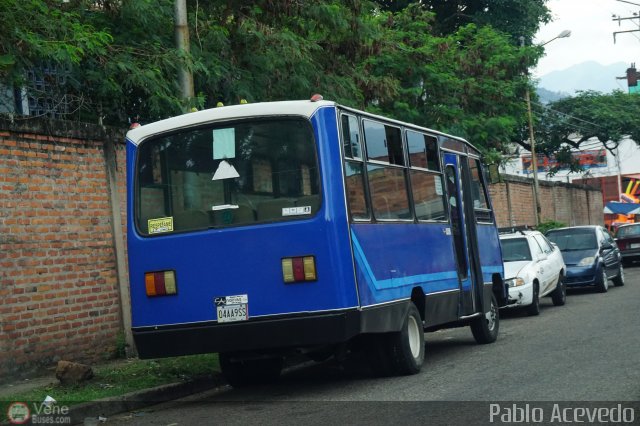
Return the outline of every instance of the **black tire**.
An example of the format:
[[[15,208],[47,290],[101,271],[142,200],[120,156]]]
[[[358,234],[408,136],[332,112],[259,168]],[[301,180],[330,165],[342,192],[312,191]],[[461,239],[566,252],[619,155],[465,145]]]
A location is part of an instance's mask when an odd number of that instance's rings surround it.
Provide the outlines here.
[[[368,350],[368,355],[371,367],[375,375],[380,376],[417,374],[421,369],[424,362],[425,352],[424,331],[420,314],[415,304],[410,303],[400,331],[396,332],[371,336],[370,344]]]
[[[499,310],[496,298],[492,295],[490,310],[479,317],[472,320],[470,326],[473,335],[477,343],[484,344],[493,343],[497,338],[499,330]]]
[[[273,358],[245,359],[239,358],[234,353],[219,353],[219,361],[222,373],[229,384],[234,387],[241,387],[253,384],[257,384],[270,383],[276,381],[280,376],[283,366],[283,360],[281,357]]]
[[[531,305],[527,306],[526,311],[529,316],[535,316],[539,315],[540,311],[539,287],[538,281],[534,281],[533,286],[533,292],[532,301]]]
[[[600,271],[600,275],[597,280],[596,287],[597,291],[602,293],[606,293],[608,290],[608,279],[606,275],[606,269],[604,265],[601,265]]]
[[[624,286],[625,282],[624,273],[624,269],[622,263],[620,263],[618,273],[616,277],[614,277],[612,281],[614,285],[619,287]]]
[[[557,285],[555,290],[551,293],[552,301],[555,306],[561,306],[565,305],[566,301],[566,286],[564,282],[564,277],[561,271],[559,276]]]

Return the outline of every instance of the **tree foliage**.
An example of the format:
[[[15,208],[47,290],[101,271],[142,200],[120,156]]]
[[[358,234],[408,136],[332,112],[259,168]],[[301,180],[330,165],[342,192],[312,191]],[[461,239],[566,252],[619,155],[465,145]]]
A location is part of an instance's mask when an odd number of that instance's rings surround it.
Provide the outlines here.
[[[640,96],[616,91],[610,94],[604,94],[593,91],[580,92],[574,97],[564,98],[546,106],[536,105],[536,122],[534,126],[536,133],[536,150],[547,155],[555,155],[561,166],[569,166],[572,171],[579,171],[580,167],[571,156],[571,150],[597,149],[603,147],[616,154],[615,150],[623,139],[629,138],[635,141],[640,141],[640,128],[637,123],[640,115]]]
[[[541,25],[550,21],[551,17],[546,4],[548,0],[459,0],[379,0],[378,3],[386,10],[397,12],[412,4],[419,4],[436,15],[437,19],[434,23],[434,34],[445,35],[452,34],[460,28],[469,24],[474,24],[479,27],[489,26],[498,31],[509,35],[517,41],[523,36],[528,46]]]
[[[328,99],[464,136],[493,158],[525,128],[524,92],[530,84],[524,73],[543,54],[541,49],[520,46],[519,38],[531,39],[541,23],[550,19],[545,0],[419,1],[317,0],[258,0],[250,3],[219,0],[189,3],[190,54],[176,50],[174,42],[173,0],[73,0],[64,4],[53,0],[3,1],[0,11],[15,18],[0,30],[0,76],[11,76],[15,84],[26,71],[47,59],[68,70],[69,77],[63,91],[79,100],[75,119],[122,125],[135,116],[146,122],[180,113],[186,105],[179,99],[176,75],[181,66],[193,71],[196,98],[188,101],[200,108],[238,103],[240,99],[259,101],[307,98],[316,91]]]

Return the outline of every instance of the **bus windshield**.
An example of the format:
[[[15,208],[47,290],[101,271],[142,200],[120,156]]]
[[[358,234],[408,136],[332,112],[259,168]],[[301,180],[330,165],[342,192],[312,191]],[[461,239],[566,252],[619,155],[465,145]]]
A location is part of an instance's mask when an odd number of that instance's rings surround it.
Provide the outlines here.
[[[319,178],[314,138],[310,122],[301,118],[271,118],[220,124],[162,135],[140,143],[136,166],[136,218],[139,231],[147,235],[241,225],[309,217],[317,212],[320,205]]]

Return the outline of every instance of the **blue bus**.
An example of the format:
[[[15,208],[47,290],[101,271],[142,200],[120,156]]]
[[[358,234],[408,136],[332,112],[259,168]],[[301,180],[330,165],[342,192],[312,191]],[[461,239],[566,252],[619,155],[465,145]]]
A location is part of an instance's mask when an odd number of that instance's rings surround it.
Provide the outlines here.
[[[499,328],[498,307],[507,302],[497,227],[478,150],[461,138],[364,112],[314,97],[310,100],[243,104],[195,112],[134,128],[127,133],[128,247],[133,336],[141,359],[218,352],[222,371],[232,385],[275,378],[280,374],[285,356],[302,353],[313,359],[326,358],[353,346],[364,348],[374,372],[384,375],[418,373],[424,360],[424,331],[468,324],[477,343],[495,342]]]

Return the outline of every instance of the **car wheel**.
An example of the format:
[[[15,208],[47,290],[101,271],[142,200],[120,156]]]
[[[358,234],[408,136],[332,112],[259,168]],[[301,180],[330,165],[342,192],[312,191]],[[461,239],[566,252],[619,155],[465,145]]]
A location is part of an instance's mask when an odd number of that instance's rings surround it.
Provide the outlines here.
[[[606,273],[606,269],[604,265],[602,265],[601,268],[601,272],[600,276],[596,285],[596,288],[599,292],[604,293],[608,291],[608,279]]]
[[[557,284],[556,288],[551,295],[554,306],[561,306],[565,305],[566,301],[566,286],[564,282],[564,277],[562,273],[560,273]]]
[[[533,288],[532,303],[526,308],[528,315],[532,316],[536,316],[539,315],[540,311],[539,290],[539,285],[537,281],[536,280],[533,284]]]
[[[274,358],[247,359],[249,360],[238,359],[235,354],[225,353],[219,353],[219,361],[222,374],[230,385],[234,387],[241,387],[253,384],[258,384],[274,382],[279,378],[283,365],[283,361],[282,357]]]
[[[625,282],[624,277],[624,270],[621,262],[619,266],[619,270],[617,276],[612,280],[614,285],[617,286],[624,286]]]
[[[492,295],[490,310],[482,316],[473,319],[470,324],[472,333],[477,343],[482,344],[494,343],[497,338],[499,330],[499,310],[496,298]]]

